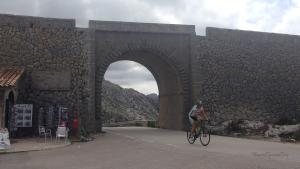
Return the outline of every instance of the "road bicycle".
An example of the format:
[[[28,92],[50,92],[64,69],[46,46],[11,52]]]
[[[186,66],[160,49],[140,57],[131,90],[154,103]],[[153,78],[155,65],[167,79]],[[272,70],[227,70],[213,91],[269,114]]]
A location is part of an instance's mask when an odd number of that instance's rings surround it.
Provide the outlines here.
[[[190,144],[193,144],[197,139],[198,137],[200,141],[203,146],[207,146],[210,143],[211,133],[210,129],[206,126],[206,123],[210,122],[207,120],[202,120],[201,125],[197,127],[196,132],[195,134],[191,132],[191,127],[188,128],[187,133],[187,139]]]

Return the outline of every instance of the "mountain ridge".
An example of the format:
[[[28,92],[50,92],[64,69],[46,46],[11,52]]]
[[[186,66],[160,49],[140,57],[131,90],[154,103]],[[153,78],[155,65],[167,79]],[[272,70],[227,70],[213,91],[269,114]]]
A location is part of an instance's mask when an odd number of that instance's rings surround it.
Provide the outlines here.
[[[101,104],[103,115],[103,119],[102,117],[104,123],[119,122],[131,121],[138,120],[144,120],[157,121],[158,117],[158,95],[154,94],[145,95],[131,88],[127,89],[123,88],[118,85],[106,80],[104,80],[102,84],[102,99]]]

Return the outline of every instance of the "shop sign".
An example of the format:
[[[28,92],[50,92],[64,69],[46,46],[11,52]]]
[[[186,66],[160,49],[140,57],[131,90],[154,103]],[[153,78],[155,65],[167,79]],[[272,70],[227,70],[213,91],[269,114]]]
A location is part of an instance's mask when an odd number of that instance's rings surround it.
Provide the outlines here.
[[[8,131],[6,128],[0,128],[0,150],[2,150],[10,148],[9,132]]]
[[[31,104],[16,104],[14,107],[16,118],[16,127],[32,127],[32,119],[33,105]]]

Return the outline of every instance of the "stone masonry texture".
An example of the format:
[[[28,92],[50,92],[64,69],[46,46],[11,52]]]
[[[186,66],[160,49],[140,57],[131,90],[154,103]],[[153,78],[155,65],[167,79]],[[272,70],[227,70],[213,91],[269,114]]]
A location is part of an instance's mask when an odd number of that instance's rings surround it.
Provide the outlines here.
[[[22,83],[24,83],[18,92],[18,103],[27,103],[34,104],[34,112],[38,112],[38,108],[42,106],[57,105],[68,107],[73,112],[78,112],[81,126],[92,132],[101,131],[101,88],[104,74],[110,64],[119,60],[130,60],[138,62],[146,66],[152,73],[157,81],[160,97],[160,108],[159,123],[162,128],[183,129],[187,123],[187,113],[197,99],[203,100],[206,108],[215,121],[220,122],[232,119],[243,119],[273,122],[284,115],[295,117],[299,117],[300,111],[300,36],[234,30],[214,28],[207,28],[206,36],[196,36],[194,25],[180,25],[118,22],[90,21],[89,28],[75,28],[75,20],[69,19],[58,19],[11,15],[1,14],[0,19],[0,67],[24,68],[25,72]],[[34,113],[34,124],[36,125],[37,113]]]
[[[0,67],[5,67],[24,68],[25,72],[24,76],[27,86],[19,90],[18,103],[29,103],[34,105],[34,112],[38,112],[39,107],[51,105],[59,105],[67,107],[73,111],[77,111],[83,114],[87,112],[84,106],[86,100],[87,94],[85,90],[87,69],[86,63],[87,57],[87,53],[83,47],[82,41],[84,34],[82,31],[78,31],[75,27],[75,20],[53,19],[30,17],[7,15],[0,15]],[[45,84],[37,80],[33,82],[34,78],[32,75],[39,73],[42,78],[44,71],[45,76],[52,72],[57,76],[60,76],[60,72],[69,72],[71,78],[69,88],[63,89],[52,87],[49,80]],[[33,124],[37,122],[37,113],[34,113]],[[61,79],[52,78],[53,83],[64,83],[56,80]],[[45,86],[41,88],[35,87],[38,82]]]
[[[201,98],[209,104],[209,107],[219,121],[231,119],[239,119],[258,120],[270,122],[274,122],[283,116],[288,116],[292,118],[299,118],[300,92],[299,88],[300,80],[300,54],[299,50],[300,46],[300,37],[296,36],[244,31],[231,30],[212,28],[207,28],[206,37],[196,37],[195,40],[197,54],[193,56],[192,61],[194,97]]]

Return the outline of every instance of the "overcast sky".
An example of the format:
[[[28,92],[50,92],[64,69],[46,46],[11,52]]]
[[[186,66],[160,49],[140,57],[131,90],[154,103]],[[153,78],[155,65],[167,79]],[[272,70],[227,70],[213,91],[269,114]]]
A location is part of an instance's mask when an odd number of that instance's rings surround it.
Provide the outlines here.
[[[280,33],[295,34],[300,35],[300,0],[0,0],[0,13],[62,18],[75,18],[78,27],[87,27],[88,20],[103,20],[120,21],[143,22],[171,23],[178,24],[191,24],[196,25],[197,34],[201,35],[205,35],[205,27],[209,26],[238,29]],[[124,87],[129,87],[134,88],[144,93],[157,92],[157,88],[156,83],[150,73],[140,65],[132,62],[112,64],[105,76],[107,79],[118,83]]]
[[[105,79],[106,79],[114,83],[119,84],[123,87],[126,88],[133,88],[138,91],[145,94],[156,93],[158,94],[158,91],[157,84],[153,76],[147,68],[140,64],[132,61],[120,61],[111,64],[105,74]]]

